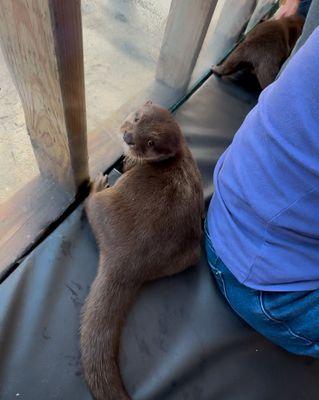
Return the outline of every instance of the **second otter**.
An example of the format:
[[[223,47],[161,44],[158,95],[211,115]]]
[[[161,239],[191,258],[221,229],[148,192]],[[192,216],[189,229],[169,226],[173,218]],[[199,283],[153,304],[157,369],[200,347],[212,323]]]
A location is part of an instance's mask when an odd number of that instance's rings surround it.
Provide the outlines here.
[[[128,146],[125,168],[125,172],[112,188],[106,188],[102,179],[94,185],[93,192],[86,203],[86,212],[99,246],[100,253],[99,268],[84,307],[81,330],[81,350],[85,377],[95,399],[100,400],[126,400],[130,398],[123,385],[118,365],[118,357],[121,329],[129,308],[141,286],[146,282],[177,273],[199,262],[204,206],[201,180],[199,172],[178,125],[168,111],[148,102],[137,112],[131,115],[122,126],[123,137]]]
[[[248,34],[246,38],[234,51],[226,60],[223,64],[212,68],[216,75],[223,76],[230,76],[245,70],[249,71],[256,76],[262,90],[273,82],[279,72],[281,67],[290,54],[296,42],[302,31],[304,20],[301,16],[292,16],[274,20],[266,21],[259,24]]]

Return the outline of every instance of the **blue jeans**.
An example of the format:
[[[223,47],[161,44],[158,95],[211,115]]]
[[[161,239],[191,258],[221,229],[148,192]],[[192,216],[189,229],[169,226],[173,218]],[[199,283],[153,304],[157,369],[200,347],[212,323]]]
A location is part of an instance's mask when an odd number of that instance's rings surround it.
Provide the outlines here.
[[[241,284],[227,268],[216,254],[208,235],[207,234],[205,239],[207,258],[217,283],[221,292],[233,310],[253,328],[274,343],[295,354],[311,356],[319,359],[319,290],[294,292],[269,292],[252,289]]]

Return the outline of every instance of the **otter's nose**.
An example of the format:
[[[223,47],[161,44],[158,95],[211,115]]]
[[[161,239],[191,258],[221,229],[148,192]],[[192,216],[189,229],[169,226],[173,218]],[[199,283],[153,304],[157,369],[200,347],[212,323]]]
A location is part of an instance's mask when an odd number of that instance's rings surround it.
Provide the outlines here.
[[[125,132],[123,136],[124,141],[129,145],[133,145],[134,144],[133,135],[132,133],[126,132]]]

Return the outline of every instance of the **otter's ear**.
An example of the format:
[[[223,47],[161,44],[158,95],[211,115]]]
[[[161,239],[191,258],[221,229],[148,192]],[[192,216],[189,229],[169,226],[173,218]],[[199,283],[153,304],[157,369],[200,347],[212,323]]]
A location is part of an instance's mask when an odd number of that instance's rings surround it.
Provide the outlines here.
[[[145,102],[141,108],[140,107],[139,114],[139,119],[142,119],[145,115],[149,114],[149,107],[153,104],[151,100],[150,100],[146,102]]]

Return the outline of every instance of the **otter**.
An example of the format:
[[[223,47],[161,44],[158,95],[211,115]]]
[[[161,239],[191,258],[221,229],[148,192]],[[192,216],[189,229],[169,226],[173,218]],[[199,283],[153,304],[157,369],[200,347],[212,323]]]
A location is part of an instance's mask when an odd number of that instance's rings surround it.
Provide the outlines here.
[[[243,71],[248,71],[256,76],[262,90],[273,82],[279,72],[281,67],[290,54],[296,42],[302,31],[304,21],[303,17],[295,15],[296,16],[287,17],[276,20],[271,20],[259,23],[247,36],[243,42],[239,44],[232,54],[221,65],[212,67],[213,72],[218,76],[232,76]]]
[[[85,378],[93,395],[96,400],[126,400],[130,399],[122,381],[118,364],[118,356],[121,332],[127,313],[139,290],[144,283],[178,273],[195,264],[200,260],[204,204],[202,186],[200,174],[179,127],[169,111],[147,101],[142,108],[128,117],[120,129],[127,147],[124,166],[124,172],[113,187],[107,187],[107,180],[101,176],[95,182],[85,206],[86,213],[99,247],[99,264],[97,274],[84,305],[82,314],[80,344]]]

